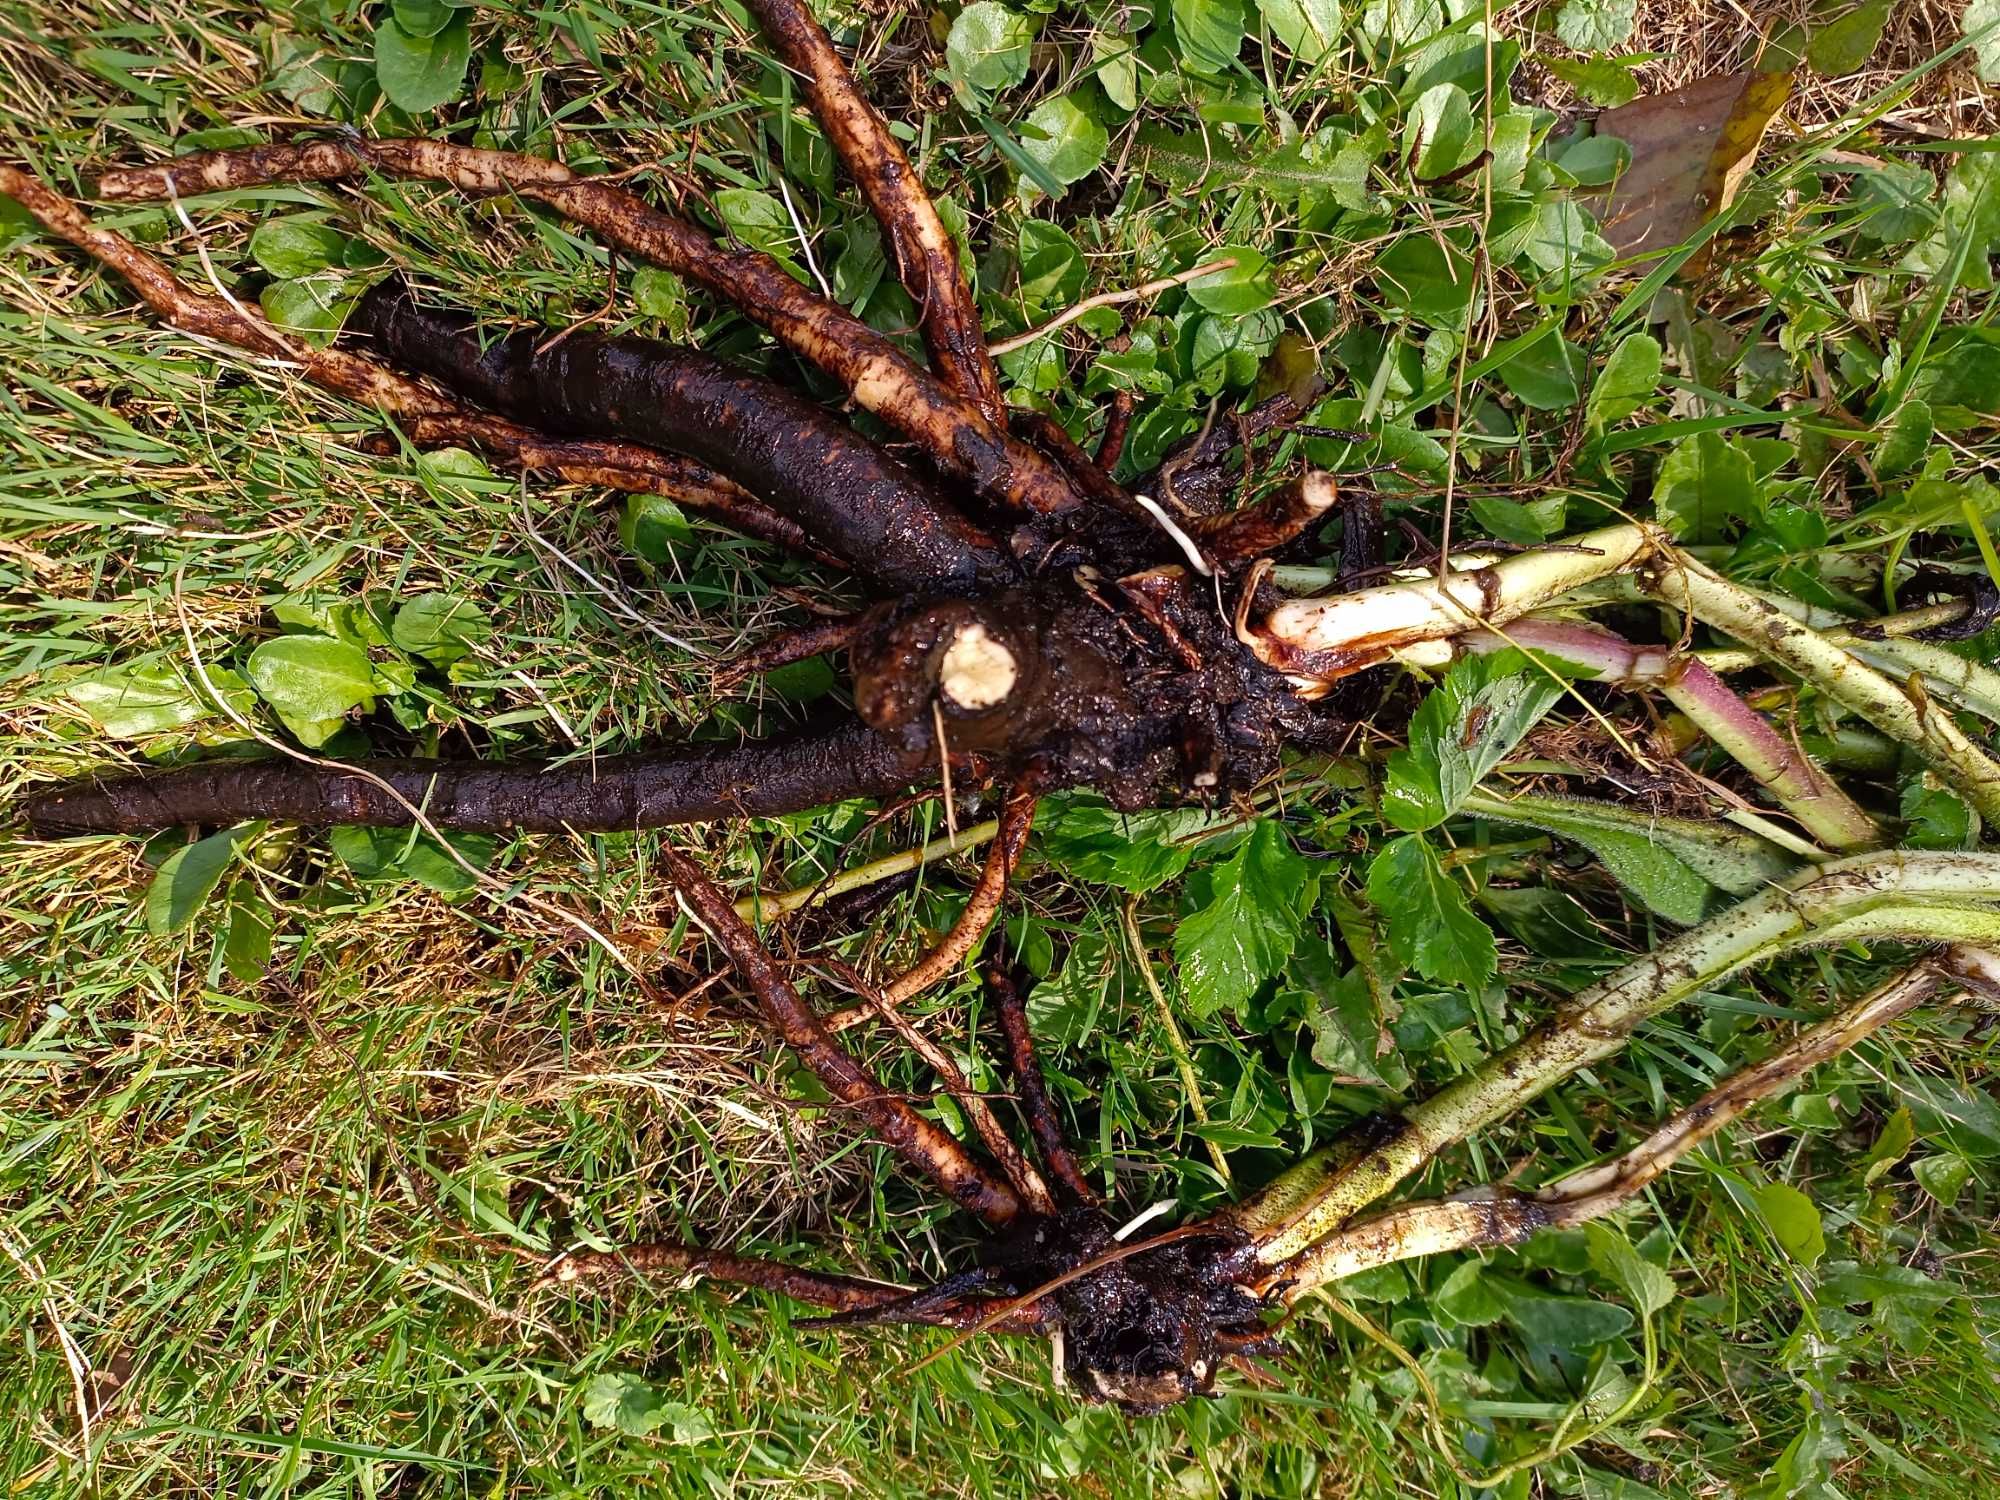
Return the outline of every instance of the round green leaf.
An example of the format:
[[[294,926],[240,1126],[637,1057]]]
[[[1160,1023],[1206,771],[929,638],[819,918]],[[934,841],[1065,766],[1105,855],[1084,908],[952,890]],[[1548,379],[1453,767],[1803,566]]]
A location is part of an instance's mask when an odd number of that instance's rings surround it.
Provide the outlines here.
[[[456,14],[433,35],[413,36],[394,19],[379,23],[374,34],[376,77],[384,93],[395,107],[413,114],[429,111],[455,98],[461,90],[470,58],[469,25],[464,14]]]
[[[1068,186],[1098,168],[1108,150],[1109,138],[1106,129],[1077,106],[1067,95],[1045,100],[1030,114],[1021,133],[1023,150],[1056,181]]]
[[[1036,22],[990,0],[978,0],[964,9],[952,24],[946,42],[947,67],[954,79],[991,93],[1021,83],[1028,73]]]
[[[399,608],[391,624],[391,639],[403,651],[426,658],[437,666],[446,666],[468,654],[476,646],[491,637],[492,626],[484,611],[474,602],[455,595],[432,592],[410,601]]]
[[[328,224],[307,216],[295,215],[264,222],[253,232],[249,244],[252,257],[261,268],[274,277],[290,279],[343,265],[349,238]]]
[[[314,344],[325,344],[339,328],[355,296],[342,277],[314,276],[273,282],[259,296],[260,305],[272,322],[284,331],[303,335]]]
[[[1629,167],[1632,157],[1630,145],[1614,136],[1591,136],[1567,148],[1556,163],[1582,186],[1608,186]]]
[[[429,38],[439,33],[453,20],[459,7],[450,0],[393,0],[392,10],[395,23],[404,33],[413,38]]]
[[[1236,264],[1231,268],[1215,272],[1188,283],[1188,295],[1199,306],[1209,312],[1225,315],[1242,315],[1267,307],[1275,297],[1274,281],[1267,257],[1247,246],[1231,244],[1201,258],[1205,261],[1234,257]]]
[[[268,641],[253,650],[244,672],[261,697],[288,718],[315,721],[336,719],[373,697],[376,681],[366,652],[359,647],[324,635],[291,635]]]

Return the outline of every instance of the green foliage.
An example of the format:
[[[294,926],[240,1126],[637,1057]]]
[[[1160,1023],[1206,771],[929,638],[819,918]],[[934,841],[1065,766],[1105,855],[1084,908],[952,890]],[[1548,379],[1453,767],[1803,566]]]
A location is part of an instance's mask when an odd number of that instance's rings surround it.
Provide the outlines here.
[[[393,18],[377,23],[374,35],[375,74],[383,93],[396,107],[414,115],[427,112],[456,98],[461,91],[470,57],[470,26],[465,13],[441,4],[397,4]],[[412,16],[420,29],[411,31]]]
[[[144,903],[147,929],[155,936],[168,936],[185,930],[234,864],[240,846],[263,830],[263,823],[251,823],[211,835],[175,850],[163,861],[148,888]]]
[[[1565,44],[1581,52],[1605,52],[1625,43],[1631,37],[1638,8],[1637,0],[1565,0],[1556,17],[1556,33]]]
[[[1472,912],[1463,888],[1445,870],[1434,848],[1419,835],[1408,835],[1387,843],[1369,865],[1366,886],[1368,898],[1384,918],[1386,943],[1397,958],[1427,979],[1473,991],[1482,989],[1496,973],[1497,961],[1492,931]]]
[[[1410,719],[1408,747],[1391,755],[1383,798],[1383,814],[1394,826],[1413,832],[1435,827],[1457,812],[1466,795],[1506,757],[1563,693],[1563,682],[1516,650],[1469,657],[1456,661]]]
[[[1297,944],[1317,884],[1310,866],[1293,851],[1280,825],[1260,820],[1228,860],[1201,870],[1189,884],[1184,911],[1175,932],[1174,949],[1183,986],[1197,1017],[1242,1005],[1264,980],[1278,973]]]
[[[1021,83],[1027,76],[1036,23],[1032,17],[1022,15],[990,0],[977,0],[963,9],[952,23],[946,43],[946,62],[954,79],[977,90],[996,91]]]
[[[701,1409],[684,1402],[669,1400],[640,1376],[623,1371],[596,1375],[582,1388],[580,1406],[584,1419],[596,1428],[613,1430],[628,1436],[646,1438],[658,1436],[677,1444],[700,1443],[716,1436],[713,1425]]]
[[[1282,1390],[1246,1389],[1135,1425],[1050,1387],[1045,1348],[982,1339],[909,1376],[941,1334],[879,1339],[801,1331],[780,1300],[695,1286],[608,1300],[538,1290],[465,1228],[530,1249],[667,1234],[912,1282],[965,1265],[962,1226],[822,1111],[776,1108],[797,1082],[730,1021],[655,1004],[710,972],[658,884],[655,836],[450,841],[469,864],[597,926],[649,976],[650,992],[549,912],[487,889],[420,833],[245,829],[148,845],[149,871],[109,840],[10,857],[0,971],[22,994],[0,1090],[12,1134],[6,1232],[39,1277],[12,1306],[0,1470],[13,1488],[149,1495],[182,1473],[221,1493],[938,1493],[1456,1493],[1416,1384],[1390,1354],[1309,1305],[1293,1321]],[[1993,153],[1913,150],[1872,113],[1877,71],[1816,82],[1747,184],[1742,233],[1684,278],[1604,269],[1603,188],[1633,170],[1631,147],[1568,124],[1679,74],[1634,36],[1630,0],[1571,0],[1494,19],[1459,4],[1257,0],[1085,8],[988,1],[929,13],[818,7],[962,235],[993,336],[1227,253],[1238,270],[1095,313],[1005,363],[1012,392],[1089,440],[1110,390],[1142,395],[1124,473],[1316,366],[1315,424],[1364,438],[1274,437],[1250,481],[1323,462],[1433,541],[1450,485],[1453,547],[1543,542],[1620,512],[1663,516],[1732,575],[1857,615],[1876,611],[1889,557],[1978,562],[1964,507],[1993,524],[1994,338],[1980,325],[2000,223]],[[130,292],[9,218],[0,593],[10,786],[112,763],[228,753],[251,724],[331,754],[589,756],[787,728],[833,681],[823,661],[754,691],[717,692],[713,660],[793,607],[851,601],[830,577],[650,495],[611,506],[456,455],[364,457],[375,419],[135,318]],[[1628,697],[1585,693],[1654,765],[1636,768],[1573,699],[1546,710],[1595,760],[1515,744],[1524,706],[1451,692],[1384,694],[1365,731],[1218,806],[1123,814],[1081,793],[1044,802],[1005,942],[1040,978],[1031,1004],[1060,1109],[1126,1206],[1170,1197],[1188,1219],[1224,1201],[1205,1141],[1253,1188],[1287,1155],[1456,1079],[1611,966],[1795,867],[1794,857],[1733,825],[1654,817],[1691,795]],[[1942,1009],[1918,1015],[1664,1179],[1625,1217],[1477,1257],[1441,1257],[1342,1283],[1436,1385],[1446,1441],[1474,1466],[1511,1460],[1609,1414],[1638,1384],[1649,1331],[1672,1353],[1654,1403],[1500,1493],[1818,1495],[1991,1488],[1990,1229],[2000,1137],[1977,1026]],[[701,192],[633,184],[786,263],[900,339],[915,321],[875,227],[735,13],[626,4],[480,8],[399,2],[80,18],[35,66],[17,154],[78,182],[109,160],[268,138],[270,118],[558,152],[587,170],[664,162]],[[406,184],[189,200],[216,279],[310,339],[326,339],[380,254],[500,325],[606,320],[802,379],[752,327],[666,272],[626,264],[546,216]],[[1556,1181],[1884,973],[1892,955],[1844,948],[1746,974],[1646,1028],[1628,1052],[1481,1134],[1478,1164]],[[934,811],[846,806],[701,835],[730,891],[801,885],[946,834]],[[881,975],[936,940],[981,857],[963,851],[822,947]],[[1977,838],[1962,801],[1890,766],[1865,775],[1866,801],[1913,846]],[[1211,1120],[1200,1130],[1122,932],[1125,903],[1178,961],[1166,985]],[[1828,3],[1774,43],[1833,75],[1881,30],[1873,4]],[[968,1059],[991,1034],[969,977],[909,1012]],[[196,287],[212,275],[170,212],[115,217]],[[73,1383],[47,1307],[91,1357],[95,1467],[76,1467]],[[1774,718],[1813,745],[1844,743],[1852,721],[1808,692]],[[935,1076],[874,1035],[862,1043],[891,1086],[933,1100]],[[1976,67],[2000,74],[1987,0],[1964,7]],[[1864,131],[1825,160],[1821,90]],[[1907,139],[1952,132],[1920,79]],[[1689,766],[1756,804],[1754,788],[1695,748]],[[1892,26],[1873,60],[1911,68]]]

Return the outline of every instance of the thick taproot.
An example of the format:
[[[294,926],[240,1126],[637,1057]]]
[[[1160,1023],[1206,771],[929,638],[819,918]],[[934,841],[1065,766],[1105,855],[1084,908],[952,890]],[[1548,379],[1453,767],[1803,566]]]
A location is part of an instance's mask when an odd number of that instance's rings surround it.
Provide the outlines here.
[[[895,343],[830,300],[808,291],[766,253],[728,248],[686,219],[655,209],[634,194],[605,181],[582,178],[554,160],[420,139],[356,139],[197,153],[157,165],[108,171],[98,182],[100,196],[117,202],[147,201],[282,182],[346,180],[373,172],[441,181],[472,194],[511,193],[548,206],[634,257],[667,268],[727,300],[789,347],[839,380],[858,405],[922,447],[934,462],[995,503],[1042,514],[1067,510],[1080,499],[1058,467],[988,418],[980,407],[910,360]]]
[[[471,401],[555,434],[631,438],[693,457],[796,521],[813,541],[886,590],[962,592],[1006,583],[1019,576],[1010,554],[925,482],[810,399],[696,350],[648,339],[578,333],[552,342],[538,329],[487,338],[467,313],[424,305],[393,278],[368,292],[349,316],[345,336],[389,362],[430,376]]]
[[[137,832],[181,825],[223,826],[257,818],[313,825],[408,826],[414,805],[438,828],[472,832],[618,831],[748,816],[781,815],[855,797],[888,795],[934,775],[932,755],[853,724],[831,731],[768,741],[562,763],[383,759],[355,767],[291,759],[217,761],[66,784],[26,799],[24,810],[30,831],[45,838],[95,832]]]

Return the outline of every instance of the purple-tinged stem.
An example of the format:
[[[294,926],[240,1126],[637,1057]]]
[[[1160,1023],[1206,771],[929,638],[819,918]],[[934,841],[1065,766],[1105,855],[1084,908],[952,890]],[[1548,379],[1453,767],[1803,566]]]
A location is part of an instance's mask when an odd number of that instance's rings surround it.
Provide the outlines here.
[[[1713,670],[1691,656],[1662,647],[1637,645],[1598,627],[1551,620],[1519,620],[1499,632],[1480,630],[1461,639],[1466,649],[1485,653],[1513,646],[1563,660],[1595,678],[1623,686],[1656,688],[1708,737],[1729,754],[1824,846],[1839,854],[1882,846],[1883,830],[1817,764],[1744,701]]]

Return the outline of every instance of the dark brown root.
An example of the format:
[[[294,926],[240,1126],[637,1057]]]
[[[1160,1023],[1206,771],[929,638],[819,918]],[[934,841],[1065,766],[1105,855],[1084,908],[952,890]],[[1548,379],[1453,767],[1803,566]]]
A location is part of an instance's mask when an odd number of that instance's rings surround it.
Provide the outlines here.
[[[1192,515],[1211,515],[1226,509],[1239,487],[1241,471],[1251,463],[1250,449],[1263,437],[1299,422],[1305,410],[1292,395],[1280,393],[1235,416],[1216,414],[1199,433],[1173,446],[1155,469],[1134,483],[1131,489],[1172,503]],[[1243,449],[1238,463],[1231,464],[1230,456]]]
[[[1060,513],[1079,499],[1060,469],[988,418],[980,408],[910,361],[890,339],[795,281],[769,255],[724,247],[692,223],[658,210],[610,182],[579,178],[565,166],[546,159],[419,139],[344,139],[194,154],[153,166],[108,171],[99,181],[100,196],[116,202],[148,201],[285,182],[350,180],[378,171],[386,175],[442,181],[470,194],[508,193],[549,206],[633,258],[659,265],[728,300],[786,345],[839,380],[857,404],[918,444],[939,468],[965,479],[983,499],[1031,513]]]
[[[920,326],[934,368],[945,383],[976,404],[995,425],[1005,422],[1005,407],[993,362],[987,352],[981,320],[960,265],[957,247],[939,218],[915,168],[879,116],[862,97],[827,34],[802,0],[747,0],[782,61],[801,75],[812,111],[888,239],[901,282],[919,308]]]
[[[545,438],[491,415],[466,409],[457,414],[400,415],[398,425],[411,444],[421,449],[457,446],[479,449],[524,470],[549,472],[573,484],[597,486],[622,492],[660,495],[747,535],[807,556],[843,572],[848,564],[812,542],[796,521],[773,510],[733,481],[691,458],[617,440]],[[385,455],[395,451],[394,438],[381,433],[363,441],[363,449]]]
[[[913,474],[823,408],[802,396],[694,350],[646,339],[579,334],[549,346],[542,332],[528,329],[492,339],[465,313],[422,305],[393,278],[365,294],[348,319],[346,337],[398,366],[428,375],[474,403],[553,433],[604,438],[626,436],[697,459],[796,521],[816,544],[840,557],[852,570],[890,592],[962,592],[1015,580],[1019,575],[1009,554]]]
[[[989,1224],[1006,1225],[1020,1216],[1024,1207],[1017,1193],[975,1160],[958,1141],[915,1110],[906,1100],[889,1092],[842,1048],[795,990],[781,966],[736,913],[733,904],[686,855],[664,844],[659,856],[664,871],[696,919],[706,928],[756,999],[774,1038],[793,1051],[837,1100],[849,1106],[883,1144],[963,1208]]]
[[[945,939],[908,971],[883,989],[883,998],[892,1005],[899,1004],[949,976],[973,953],[1005,901],[1011,877],[1024,852],[1038,801],[1031,790],[1015,789],[1004,798],[997,835],[989,847],[980,877],[960,915]]]
[[[138,832],[182,825],[225,826],[254,818],[314,825],[408,826],[412,803],[438,828],[472,832],[620,831],[748,816],[776,816],[850,798],[888,795],[937,774],[927,738],[894,739],[851,724],[827,731],[762,742],[549,765],[526,762],[372,760],[355,769],[294,759],[210,762],[110,779],[89,778],[31,796],[23,805],[29,830],[42,838],[93,832]]]
[[[885,730],[937,719],[953,755],[973,754],[1001,776],[1039,775],[1045,788],[1095,785],[1120,807],[1137,808],[1165,795],[1222,794],[1246,787],[1268,772],[1286,740],[1322,734],[1315,712],[1300,703],[1288,683],[1243,652],[1206,591],[1192,587],[1186,576],[1158,570],[1159,589],[1138,613],[1116,589],[1070,579],[968,599],[882,605],[865,620],[851,653],[856,711],[863,721]]]
[[[1065,1374],[1086,1400],[1113,1403],[1136,1415],[1154,1413],[1210,1390],[1225,1361],[1264,1339],[1263,1302],[1241,1284],[1251,1260],[1245,1239],[1227,1225],[1191,1224],[1133,1243],[1122,1243],[1117,1225],[1097,1207],[1076,1207],[1049,1218],[1027,1219],[995,1244],[988,1264],[993,1286],[1017,1289],[1015,1298],[999,1301],[991,1324],[971,1323],[954,1343],[1033,1306],[1061,1333]]]
[[[1009,1065],[1014,1076],[1020,1108],[1044,1167],[1078,1205],[1096,1205],[1100,1197],[1076,1157],[1055,1114],[1028,1023],[1024,995],[1003,964],[993,964],[984,971],[985,986],[994,1001],[1007,1046]]]
[[[1107,474],[1114,474],[1122,453],[1136,407],[1136,399],[1129,390],[1117,390],[1112,396],[1095,456],[1096,465]]]
[[[1964,603],[1965,611],[1958,618],[1914,633],[1913,639],[1928,641],[1953,641],[1969,639],[1982,633],[2000,620],[2000,586],[1984,574],[1956,574],[1940,568],[1922,566],[1902,589],[1907,600],[1943,598],[1957,599]]]
[[[747,680],[814,657],[844,650],[851,644],[859,624],[859,616],[839,614],[792,629],[779,631],[728,661],[717,673],[718,685],[729,688]]]
[[[1060,464],[1087,498],[1142,520],[1147,519],[1145,512],[1112,477],[1108,469],[1079,446],[1056,418],[1037,410],[1017,407],[1010,414],[1010,424],[1015,432]]]
[[[946,1092],[961,1108],[986,1150],[1031,1215],[1053,1213],[1056,1205],[1044,1180],[1007,1133],[986,1098],[979,1093],[948,1053],[931,1040],[917,1023],[902,1012],[898,1002],[869,984],[858,971],[838,959],[822,960],[856,993],[868,998],[870,1012],[889,1024],[918,1057],[937,1074]],[[835,1031],[834,1018],[822,1018],[830,1035]]]
[[[1337,488],[1330,475],[1315,471],[1290,482],[1263,499],[1219,516],[1198,518],[1193,530],[1210,562],[1219,569],[1240,567],[1277,551],[1326,518],[1339,497]]]
[[[0,165],[0,193],[17,200],[45,227],[120,274],[149,307],[173,327],[285,362],[311,383],[395,417],[417,446],[465,445],[526,468],[548,468],[573,483],[596,484],[634,493],[656,493],[715,515],[746,533],[801,551],[814,552],[801,529],[713,471],[693,461],[625,441],[560,442],[503,418],[472,409],[372,360],[338,349],[322,350],[289,338],[249,306],[192,291],[155,258],[120,235],[98,227],[72,203],[16,167]]]
[[[537,1286],[566,1285],[600,1287],[635,1277],[703,1277],[779,1294],[803,1303],[833,1310],[840,1317],[812,1322],[908,1323],[957,1328],[973,1326],[996,1310],[997,1300],[928,1289],[915,1292],[854,1277],[802,1270],[771,1261],[670,1242],[646,1242],[606,1252],[570,1251],[553,1262],[538,1280]],[[1032,1309],[994,1325],[1002,1333],[1032,1333],[1042,1331]]]

